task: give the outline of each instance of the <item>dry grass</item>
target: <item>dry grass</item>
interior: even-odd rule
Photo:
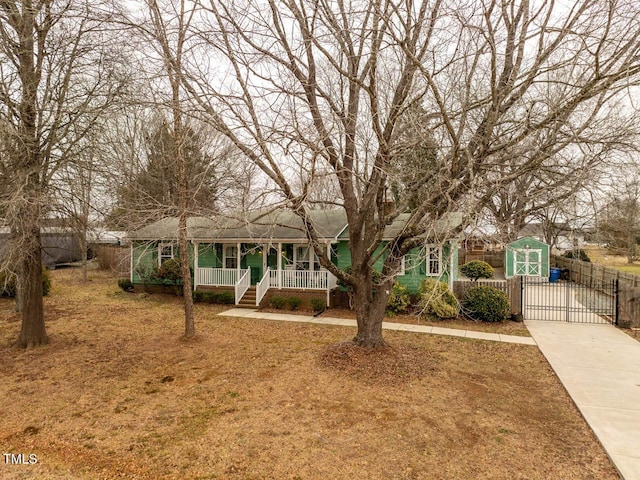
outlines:
[[[22,352],[8,346],[20,330],[9,300],[0,301],[0,336],[2,420],[0,424],[0,453],[35,453],[37,465],[0,465],[0,478],[79,479],[139,478],[144,479],[452,479],[615,479],[615,470],[538,350],[534,347],[396,332],[385,333],[391,347],[375,354],[341,343],[355,334],[350,328],[246,320],[217,316],[217,307],[197,306],[197,339],[183,341],[180,304],[170,297],[119,293],[113,277],[93,272],[93,281],[84,286],[72,270],[54,271],[54,289],[46,303],[50,346]]]
[[[595,246],[586,248],[585,251],[593,263],[610,267],[623,272],[638,275],[640,275],[640,262],[635,262],[629,265],[627,256],[610,254],[607,248]]]
[[[417,315],[402,314],[385,316],[384,322],[411,324],[431,326],[484,332],[522,336],[531,336],[525,325],[521,322],[506,321],[495,323],[490,323],[471,320],[461,315],[454,319],[439,320]],[[355,312],[342,309],[329,309],[320,316],[355,319]]]

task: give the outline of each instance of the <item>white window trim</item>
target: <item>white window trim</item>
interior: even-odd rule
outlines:
[[[237,264],[236,267],[227,267],[226,260],[228,258],[234,258],[237,262],[238,260],[237,249],[235,254],[231,256],[227,256],[227,248],[229,247],[234,248],[238,248],[237,244],[223,244],[222,253],[222,264],[224,269],[237,269]]]
[[[315,271],[315,265],[320,263],[319,262],[311,245],[307,244],[293,244],[293,264],[295,269],[298,263],[297,253],[299,247],[303,247],[307,248],[308,254],[308,258],[306,261],[309,265],[308,271]]]
[[[405,261],[406,255],[404,255],[401,259],[400,265],[399,267],[397,276],[403,276],[406,274],[406,270],[405,265],[406,265]]]
[[[163,262],[167,260],[174,259],[175,252],[173,243],[160,243],[158,246],[158,265],[161,266]],[[169,257],[162,255],[163,250],[166,246],[171,248],[171,253]]]
[[[442,246],[435,244],[427,244],[425,247],[426,259],[425,257],[426,266],[425,271],[425,275],[429,277],[438,277],[442,275]],[[437,249],[438,255],[437,261],[438,263],[438,269],[436,273],[431,272],[431,249]]]

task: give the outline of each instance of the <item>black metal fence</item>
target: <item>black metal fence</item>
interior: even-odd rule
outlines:
[[[572,282],[549,282],[545,279],[527,277],[523,277],[521,285],[522,310],[525,319],[532,320],[561,321],[575,323],[609,323],[618,324],[618,282],[614,280],[606,282],[592,282],[590,286],[580,284]]]

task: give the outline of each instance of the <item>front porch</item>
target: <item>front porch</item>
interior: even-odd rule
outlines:
[[[269,290],[280,291],[295,295],[296,291],[319,291],[326,292],[328,306],[329,302],[329,292],[338,286],[336,277],[326,270],[315,271],[293,270],[272,270],[268,268],[261,280],[256,284],[251,283],[251,268],[236,270],[220,268],[196,267],[195,273],[194,289],[203,288],[209,289],[219,287],[226,290],[233,287],[236,305],[240,305],[247,292],[255,293],[255,306],[259,306]]]
[[[285,291],[290,295],[300,291],[325,292],[327,306],[329,302],[329,292],[337,286],[337,278],[328,271],[321,268],[312,248],[307,244],[282,243],[272,244],[238,243],[230,244],[197,242],[194,246],[195,253],[194,264],[194,289],[233,288],[236,306],[241,304],[259,306],[269,290],[275,289]],[[328,243],[326,252],[331,255],[331,249]]]

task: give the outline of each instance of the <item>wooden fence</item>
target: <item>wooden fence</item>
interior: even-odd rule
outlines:
[[[488,263],[494,268],[504,268],[504,251],[494,252],[480,252],[466,251],[463,249],[459,249],[459,264],[461,265],[470,261],[475,260],[479,260],[484,261]]]
[[[618,280],[618,322],[620,326],[635,328],[640,328],[640,276],[627,273],[608,267],[578,260],[552,255],[552,263],[555,267],[568,270],[571,281],[582,285],[591,286]]]
[[[498,289],[504,292],[508,295],[511,307],[511,311],[512,315],[522,315],[521,294],[521,281],[520,277],[515,277],[508,280],[478,280],[477,282],[468,280],[453,281],[453,292],[460,301],[468,289],[481,285],[487,285]]]
[[[570,280],[576,283],[589,286],[590,285],[609,282],[616,280],[625,288],[633,288],[640,287],[640,276],[627,273],[608,267],[588,262],[584,262],[576,259],[569,259],[561,256],[551,255],[552,262],[557,268],[568,269],[570,273]]]
[[[111,245],[95,245],[91,247],[98,260],[99,268],[105,270],[111,270],[115,272],[120,276],[128,278],[130,274],[130,247]]]

